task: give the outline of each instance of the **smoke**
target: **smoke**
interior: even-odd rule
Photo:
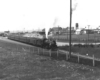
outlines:
[[[55,27],[58,20],[58,18],[55,18],[53,25]]]
[[[45,28],[46,37],[48,40],[48,36],[49,28],[48,27]]]
[[[48,33],[50,28],[55,27],[58,20],[56,17],[55,19],[51,19],[50,21],[46,23],[45,30],[47,40],[48,38]]]
[[[72,1],[72,11],[75,11],[77,7],[78,3],[78,2],[79,1],[76,0]]]

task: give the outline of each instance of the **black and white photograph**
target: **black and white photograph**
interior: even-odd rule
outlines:
[[[0,80],[100,80],[100,0],[0,0]]]

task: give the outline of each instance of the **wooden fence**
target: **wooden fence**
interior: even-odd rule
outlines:
[[[92,57],[86,55],[82,55],[78,53],[71,53],[72,56],[76,56],[77,58],[78,63],[80,63],[80,58],[88,59],[92,60],[93,67],[94,65],[95,67],[95,61],[99,61],[100,63],[100,59],[95,57],[93,54]],[[61,52],[66,53],[64,54],[69,54],[69,52],[62,50],[58,50]]]
[[[69,60],[69,52],[67,51],[61,50],[53,51],[41,48],[33,46],[25,46],[24,44],[24,48],[22,45],[22,47],[18,45],[16,45],[16,49],[17,47],[16,51],[17,50],[21,49],[25,51],[25,50],[30,52],[33,53],[40,55],[47,55],[51,57],[53,57],[54,53],[55,54],[56,58],[60,58],[63,54],[64,57],[64,60]],[[95,55],[90,56],[86,55],[82,55],[78,53],[73,53],[72,51],[71,56],[75,57],[75,61],[76,59],[77,63],[81,63],[81,61],[83,58],[86,62],[87,58],[89,60],[91,60],[92,64],[92,66],[96,66],[97,62],[97,61],[100,62],[100,59],[95,57]],[[100,63],[99,63],[99,64],[100,64]]]
[[[54,55],[55,53],[57,58],[62,56],[59,55],[63,54],[65,57],[67,61],[69,57],[67,56],[69,56],[69,52],[67,51],[61,50],[53,51],[49,50],[36,47],[33,48],[32,46],[30,49],[29,47],[29,51],[30,51],[39,55],[40,54],[44,55],[48,55],[48,56],[52,57],[53,53]],[[99,61],[100,63],[100,59],[96,58],[95,58],[94,54],[92,57],[86,55],[82,55],[78,53],[71,53],[71,55],[76,57],[77,58],[77,62],[80,63],[80,59],[83,58],[84,59],[88,59],[92,61],[92,66],[95,66],[96,62],[95,64],[95,61]]]

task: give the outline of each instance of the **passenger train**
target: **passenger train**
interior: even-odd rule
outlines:
[[[56,50],[57,50],[58,47],[57,46],[56,41],[52,39],[48,39],[46,38],[42,35],[38,33],[39,34],[35,33],[34,34],[30,34],[18,35],[12,34],[8,36],[8,40],[9,39],[21,42],[35,46],[47,49]]]

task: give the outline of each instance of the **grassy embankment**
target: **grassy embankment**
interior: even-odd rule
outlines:
[[[100,58],[100,47],[94,47],[96,46],[92,47],[74,47],[72,46],[71,50],[73,51],[71,52],[78,53],[84,55],[89,54],[87,55],[92,57],[93,55],[97,58]],[[58,48],[64,50],[69,51],[69,46],[62,46]]]
[[[77,64],[68,62],[66,61],[61,61],[53,59],[52,58],[43,56],[37,55],[37,49],[33,47],[23,45],[9,42],[4,41],[0,40],[0,79],[3,80],[96,80],[100,79],[100,69],[98,68],[82,65]],[[34,50],[36,52],[33,52],[33,48]],[[42,54],[42,52],[39,53]],[[47,54],[46,52],[45,54]]]

